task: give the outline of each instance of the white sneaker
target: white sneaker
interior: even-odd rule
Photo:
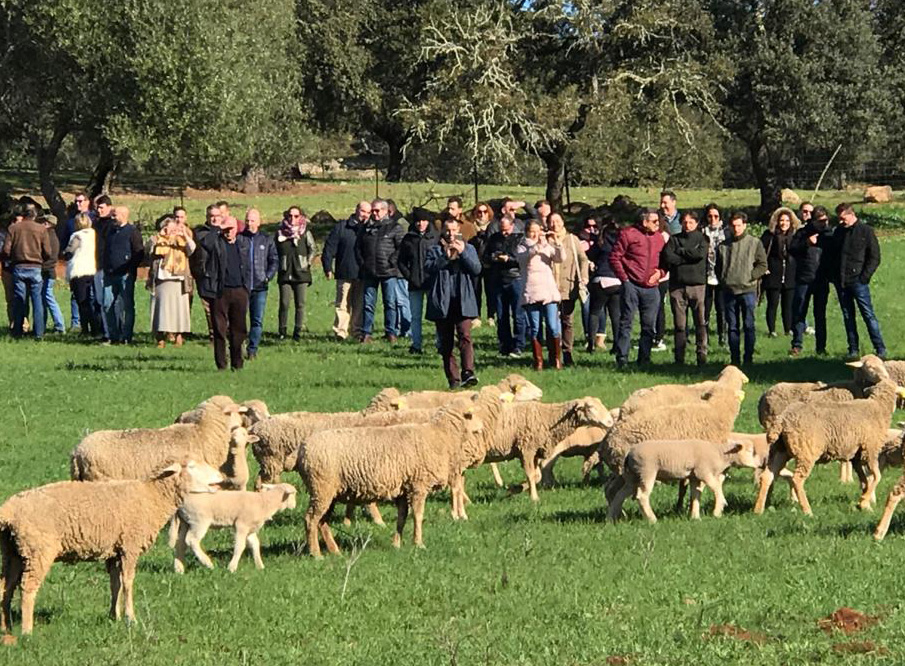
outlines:
[[[805,330],[805,334],[808,335],[815,335],[816,332],[814,328],[810,326],[808,326]]]
[[[666,345],[662,340],[652,347],[652,351],[660,352],[667,351],[668,349],[667,345]]]
[[[482,326],[482,322],[480,318],[475,318],[472,322],[472,329],[476,329],[481,327]]]

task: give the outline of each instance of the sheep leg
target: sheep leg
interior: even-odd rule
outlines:
[[[384,527],[386,526],[376,502],[372,502],[367,505],[367,510],[372,521],[376,525],[380,527]]]
[[[651,524],[657,523],[657,518],[652,509],[650,502],[650,496],[656,479],[641,479],[637,492],[637,498],[643,514]]]
[[[697,479],[693,479],[693,483],[691,483],[691,495],[690,518],[694,520],[700,520],[700,502],[703,486],[703,482]],[[680,480],[680,502],[678,508],[681,512],[682,504],[682,487],[688,485],[688,480]]]
[[[408,498],[404,495],[402,495],[396,499],[397,512],[396,531],[393,538],[393,546],[396,548],[401,548],[402,536],[407,518],[409,507]]]
[[[121,559],[122,578],[124,602],[124,614],[127,623],[132,624],[135,619],[133,589],[134,578],[137,566],[137,556],[130,556],[124,555]]]
[[[713,517],[721,517],[726,505],[726,502],[722,487],[725,477],[724,473],[716,476],[708,475],[702,479],[702,483],[709,487],[713,493],[715,498],[715,502],[713,512]]]
[[[214,569],[214,563],[205,552],[200,544],[209,529],[209,523],[199,523],[201,524],[191,525],[186,536],[186,543],[192,550],[196,557],[205,568]]]
[[[689,479],[680,479],[678,486],[678,493],[675,511],[678,515],[683,511],[685,495],[689,484]],[[692,494],[692,503],[694,500],[694,495]],[[695,491],[692,488],[692,493]]]
[[[106,569],[108,573],[111,595],[111,601],[109,614],[111,619],[119,620],[121,616],[122,606],[122,573],[120,563],[119,556],[106,559]]]
[[[251,550],[255,566],[259,570],[264,569],[264,565],[260,551],[260,543],[256,533],[252,532],[245,538],[249,549]]]
[[[607,511],[607,519],[614,523],[618,521],[622,514],[623,502],[635,493],[635,485],[630,481],[626,480],[610,502]]]
[[[859,508],[867,510],[871,510],[876,502],[876,489],[881,479],[882,475],[877,456],[870,456],[867,462],[870,472],[870,476],[867,481],[867,486],[863,493],[859,503]]]
[[[905,495],[905,475],[904,473],[889,493],[883,514],[874,532],[874,539],[878,541],[882,540],[887,533],[890,526],[892,516],[897,506]]]
[[[760,485],[757,498],[753,510],[755,514],[762,514],[765,508],[769,492],[776,477],[785,466],[789,458],[788,454],[783,450],[772,450],[766,469],[761,472],[760,479]],[[792,483],[793,491],[795,490],[794,483]]]
[[[540,467],[541,477],[541,486],[545,488],[551,488],[556,484],[556,480],[553,471],[554,466],[560,455],[565,449],[563,442],[559,442],[556,446],[550,453],[542,463]]]
[[[498,487],[502,488],[505,486],[504,481],[501,475],[497,464],[492,462],[490,466],[493,476],[495,482]]]
[[[184,573],[185,568],[186,537],[189,527],[185,521],[180,521],[174,551],[175,549],[174,568],[175,572],[180,574]]]
[[[853,470],[853,466],[851,461],[844,461],[840,463],[840,477],[839,479],[841,483],[851,483],[853,480],[852,472]]]
[[[21,586],[21,605],[22,635],[29,635],[33,632],[35,602],[37,593],[57,554],[53,553],[30,560],[22,575]]]
[[[581,473],[583,482],[587,482],[589,476],[592,470],[598,466],[600,462],[600,456],[599,451],[595,451],[587,457],[583,463]]]
[[[329,502],[325,503],[317,500],[316,498],[312,497],[309,502],[309,506],[306,512],[306,519],[307,542],[308,550],[310,555],[316,558],[322,557],[319,540],[318,533],[321,528],[322,521],[330,506]]]
[[[617,474],[612,476],[606,484],[604,490],[605,496],[608,502],[610,502],[625,484],[623,476]]]
[[[21,581],[24,569],[24,563],[21,557],[16,553],[8,553],[4,551],[3,556],[3,582],[2,615],[0,615],[0,630],[7,632],[11,631],[12,626],[11,603],[15,590],[19,585]]]
[[[526,475],[531,500],[535,502],[539,501],[536,485],[536,470],[534,456],[532,455],[523,455],[521,457],[522,465]]]
[[[179,518],[178,513],[174,513],[169,522],[168,541],[168,545],[171,549],[175,547],[181,522]]]
[[[424,548],[423,539],[423,521],[426,498],[426,493],[420,492],[415,492],[412,498],[412,507],[414,523],[414,531],[413,542],[416,547],[420,548]]]
[[[231,573],[235,573],[242,555],[244,552],[246,545],[246,540],[249,536],[247,530],[236,527],[233,556],[228,564],[228,571]]]
[[[343,520],[343,526],[350,526],[352,523],[352,519],[354,515],[356,507],[356,504],[352,502],[347,502],[346,505],[345,514]]]
[[[321,519],[320,524],[320,530],[326,546],[329,553],[335,555],[341,555],[341,550],[335,540],[330,526],[334,505],[332,502]]]
[[[804,490],[804,484],[813,468],[813,462],[809,461],[803,461],[799,459],[794,470],[792,478],[792,483],[795,491],[798,496],[802,511],[805,515],[814,516],[806,494]]]

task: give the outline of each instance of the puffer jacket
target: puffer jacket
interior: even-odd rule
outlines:
[[[428,278],[425,268],[425,262],[429,249],[438,242],[438,235],[432,226],[428,225],[423,233],[412,227],[402,240],[399,252],[397,265],[401,276],[408,281],[410,291],[422,290],[427,288]]]
[[[880,247],[873,229],[865,223],[858,221],[852,227],[838,226],[834,229],[833,238],[834,249],[830,275],[832,281],[844,287],[848,287],[854,284],[868,284],[880,264]]]
[[[499,284],[509,284],[521,278],[522,274],[517,257],[519,246],[524,238],[523,234],[514,231],[507,236],[500,232],[490,234],[484,247],[483,263],[486,268],[486,276],[491,280]],[[498,258],[504,254],[508,259],[501,262]]]
[[[400,276],[397,264],[399,251],[405,232],[400,224],[389,217],[376,221],[370,220],[359,228],[358,236],[355,247],[356,256],[361,270],[361,277],[365,279],[376,279],[380,280]]]
[[[762,235],[761,240],[767,256],[768,272],[762,279],[761,285],[765,289],[791,289],[795,282],[796,262],[795,257],[790,251],[793,233],[772,232],[768,230]]]
[[[304,233],[298,240],[283,236],[280,231],[276,232],[275,240],[278,263],[277,280],[279,284],[294,283],[312,284],[311,263],[318,252],[317,246],[310,229],[306,228]]]
[[[562,246],[536,242],[525,238],[519,247],[517,256],[522,273],[525,277],[523,286],[521,304],[545,304],[561,302],[560,291],[554,276],[553,265],[562,261]]]
[[[325,242],[323,253],[321,258],[324,271],[333,271],[336,280],[357,280],[360,276],[360,268],[356,254],[355,248],[360,226],[357,216],[353,214],[346,220],[338,221],[331,230]]]
[[[828,280],[828,265],[831,261],[833,229],[827,225],[821,230],[810,222],[803,228],[798,230],[793,237],[789,249],[790,254],[794,256],[796,260],[795,283],[802,285],[807,285]],[[818,243],[812,245],[809,239],[816,234]]]
[[[278,269],[278,255],[274,240],[271,236],[259,231],[253,235],[247,228],[242,234],[249,240],[249,263],[251,271],[251,291],[260,291],[268,289],[268,284],[276,274]]]

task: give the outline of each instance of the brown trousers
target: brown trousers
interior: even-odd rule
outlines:
[[[230,366],[234,369],[241,369],[243,365],[243,351],[242,346],[247,336],[248,291],[244,288],[224,288],[221,297],[210,301],[210,306],[214,331],[214,355],[217,368],[222,370],[227,368],[226,349],[227,339],[229,343]]]
[[[560,304],[561,334],[562,352],[571,354],[573,349],[574,336],[573,319],[573,315],[576,305],[577,299],[563,299]]]
[[[474,351],[471,336],[472,319],[452,319],[452,318],[435,322],[439,339],[440,351],[443,361],[445,375],[450,384],[459,383],[462,379],[459,368],[453,355],[456,337],[457,337],[462,369],[464,373],[474,374]]]
[[[676,363],[684,363],[687,340],[686,330],[687,326],[687,310],[690,306],[695,326],[696,351],[698,359],[705,359],[708,351],[708,340],[705,313],[705,299],[706,285],[697,285],[670,289],[669,294],[675,329],[674,336],[674,355]]]

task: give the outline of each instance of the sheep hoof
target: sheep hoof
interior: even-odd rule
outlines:
[[[174,569],[175,573],[180,574],[184,574],[184,566],[181,562],[177,561],[174,561]]]
[[[228,568],[229,573],[235,573],[237,570],[237,565],[230,564],[227,568]]]
[[[859,502],[858,507],[861,511],[871,511],[873,510],[873,506],[869,500],[865,501]]]
[[[347,527],[351,526],[352,522],[351,519],[348,518],[344,518],[342,522],[343,525]]]

